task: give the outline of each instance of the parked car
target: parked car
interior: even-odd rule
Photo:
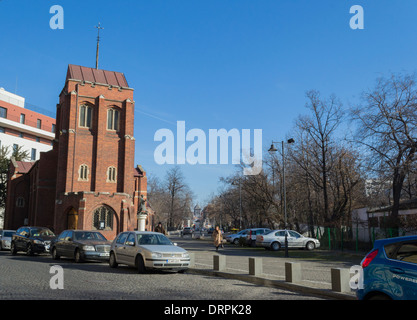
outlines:
[[[261,235],[271,231],[269,228],[251,228],[253,229],[249,229],[249,231],[247,235],[246,236],[246,241],[248,245],[255,246],[256,242],[256,237],[259,235]]]
[[[108,261],[109,259],[111,242],[106,239],[100,232],[96,231],[66,230],[65,230],[51,243],[51,254],[53,259],[57,260],[61,257],[66,257],[73,258],[77,263],[86,260],[95,260]]]
[[[306,237],[293,230],[274,230],[262,235],[258,235],[256,239],[256,246],[259,246],[276,251],[283,247],[285,248],[285,233],[287,233],[288,248],[304,248],[308,250],[312,250],[320,247],[320,243],[318,239]]]
[[[12,256],[19,251],[25,251],[28,255],[32,255],[36,253],[40,253],[49,252],[50,248],[51,241],[56,237],[54,233],[49,229],[44,227],[34,227],[26,226],[18,229],[12,238],[10,248]]]
[[[356,293],[359,300],[417,300],[417,236],[408,236],[379,240],[375,240],[373,249],[365,256],[361,263],[363,280],[363,287],[358,289]]]
[[[246,236],[249,232],[250,229],[245,229],[238,232],[239,233],[230,234],[226,236],[226,241],[230,243],[237,244],[239,243],[239,239],[242,238],[246,237]]]
[[[10,246],[12,238],[16,231],[14,230],[0,230],[0,250],[10,250]]]
[[[109,265],[114,268],[121,264],[125,264],[137,268],[139,273],[143,273],[148,269],[157,269],[174,270],[182,272],[189,268],[190,261],[190,257],[187,251],[173,243],[163,234],[149,231],[134,231],[130,232],[123,232],[118,235],[111,245]]]
[[[193,229],[189,227],[185,227],[181,232],[181,236],[188,235],[192,235],[193,231]]]
[[[238,232],[239,233],[230,234],[226,237],[226,241],[227,241],[234,244],[238,244],[240,238],[244,238],[246,242],[246,243],[250,244],[254,243],[256,239],[256,235],[261,234],[262,234],[269,231],[271,229],[265,228],[248,228],[250,229],[245,229]]]

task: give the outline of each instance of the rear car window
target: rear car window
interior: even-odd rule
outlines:
[[[388,258],[401,261],[406,262],[417,264],[417,240],[412,242],[400,243],[392,244],[384,246],[384,249],[386,254]]]

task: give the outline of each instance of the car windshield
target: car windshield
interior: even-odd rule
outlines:
[[[11,237],[16,233],[14,232],[4,232],[3,236],[6,237]]]
[[[55,234],[50,230],[46,228],[32,228],[30,232],[31,236],[35,237],[42,236],[55,236]]]
[[[74,232],[74,239],[77,240],[100,240],[105,241],[107,240],[101,233],[97,232],[82,232],[76,231],[78,232]]]
[[[274,231],[272,230],[268,230],[266,231],[265,231],[264,235],[266,235]]]
[[[139,245],[172,245],[172,243],[167,237],[162,234],[138,234],[137,237],[137,241]]]

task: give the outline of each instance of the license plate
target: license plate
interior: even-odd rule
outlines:
[[[179,261],[175,259],[169,259],[168,258],[167,263],[176,263]]]
[[[100,253],[100,256],[109,256],[109,253]]]

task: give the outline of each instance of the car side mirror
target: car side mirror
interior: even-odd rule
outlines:
[[[177,246],[177,243],[173,243],[174,246]]]
[[[130,241],[125,243],[127,244],[126,245],[130,246],[134,246],[136,244],[134,242]]]

